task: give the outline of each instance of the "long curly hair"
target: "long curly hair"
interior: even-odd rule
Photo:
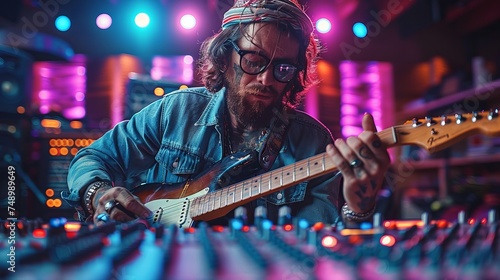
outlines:
[[[237,41],[245,35],[248,27],[255,22],[249,23],[242,23],[229,26],[203,42],[200,49],[200,59],[198,62],[198,73],[202,83],[210,92],[217,92],[225,86],[225,71],[229,65],[232,49],[229,41]],[[289,82],[289,90],[284,96],[283,103],[291,107],[295,107],[299,105],[308,89],[319,82],[316,69],[317,63],[321,49],[320,43],[312,31],[308,36],[303,32],[299,31],[290,24],[285,21],[267,22],[270,24],[276,24],[279,29],[289,33],[300,43],[299,48],[298,62],[302,69],[295,78]]]

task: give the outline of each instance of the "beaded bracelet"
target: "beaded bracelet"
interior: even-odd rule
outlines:
[[[346,219],[350,220],[351,221],[364,221],[372,215],[374,215],[373,214],[375,210],[375,205],[369,210],[365,212],[361,213],[359,213],[355,212],[348,207],[347,203],[345,203],[342,207],[342,213]]]
[[[103,187],[111,187],[111,183],[104,181],[100,181],[92,183],[89,187],[88,187],[84,197],[84,202],[85,206],[88,216],[92,216],[94,213],[92,202],[93,198],[97,191],[99,189]]]

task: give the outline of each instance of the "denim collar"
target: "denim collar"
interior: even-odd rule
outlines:
[[[195,126],[205,126],[222,125],[224,118],[224,109],[226,105],[225,97],[226,89],[222,87],[222,89],[215,93],[198,120],[195,124]]]

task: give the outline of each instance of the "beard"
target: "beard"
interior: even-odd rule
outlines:
[[[237,117],[239,124],[245,127],[263,128],[269,126],[271,120],[274,115],[273,108],[279,108],[281,104],[282,95],[275,92],[271,93],[275,96],[280,95],[280,98],[276,98],[270,105],[260,101],[254,102],[250,102],[246,97],[255,92],[261,92],[270,91],[260,86],[256,86],[240,91],[238,89],[233,83],[227,82],[227,106],[230,113]]]

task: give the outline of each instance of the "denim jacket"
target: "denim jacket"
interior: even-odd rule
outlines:
[[[83,219],[81,200],[82,193],[90,183],[101,180],[110,182],[116,186],[126,186],[126,181],[147,171],[145,182],[180,183],[208,169],[223,158],[223,125],[225,106],[225,88],[215,94],[209,92],[203,87],[178,90],[167,94],[161,99],[152,103],[137,113],[129,120],[122,121],[89,146],[79,151],[70,165],[68,175],[69,192],[63,192],[62,197],[75,208]],[[317,222],[333,223],[338,217],[338,208],[341,197],[338,176],[329,174],[296,185],[258,199],[259,203],[272,208],[287,204],[292,210],[292,215],[303,218],[312,223]],[[287,134],[284,138],[282,147],[271,169],[278,168],[324,152],[327,144],[332,143],[333,139],[328,129],[316,120],[303,112],[297,111],[291,118]]]

